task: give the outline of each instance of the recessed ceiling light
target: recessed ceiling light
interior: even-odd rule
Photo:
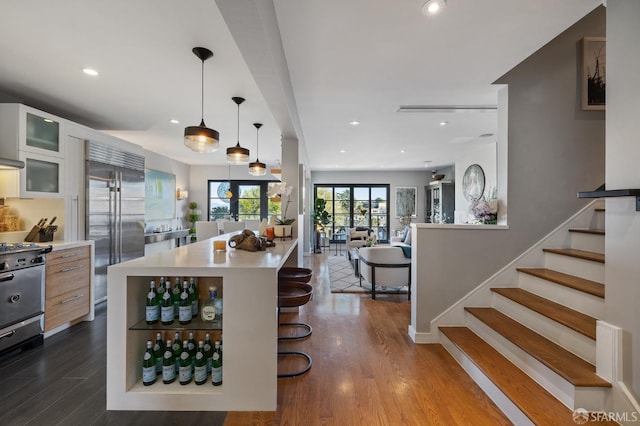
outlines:
[[[100,74],[95,69],[89,68],[83,68],[83,72],[88,75],[93,76],[97,76]]]
[[[354,120],[352,121],[351,121],[348,123],[352,126],[354,126],[354,127],[359,125],[360,123],[360,121]]]
[[[346,153],[346,150],[342,149],[341,148],[340,153]]]
[[[403,149],[404,150],[400,150],[400,153],[404,153],[403,154],[407,152]]]
[[[179,121],[175,119],[171,119],[170,122],[170,123],[175,124],[179,124]]]
[[[430,15],[434,15],[440,12],[445,6],[445,0],[428,0],[423,4],[422,9],[422,14],[429,16]]]
[[[448,121],[442,121],[438,124],[441,126],[446,126],[448,123]]]

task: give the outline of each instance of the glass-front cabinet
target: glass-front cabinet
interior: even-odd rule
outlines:
[[[0,156],[25,162],[25,166],[18,174],[19,181],[16,186],[20,193],[11,195],[26,198],[38,198],[42,197],[59,198],[64,196],[65,143],[63,139],[65,120],[53,115],[35,109],[22,104],[10,103],[12,104],[0,104],[0,139],[2,143],[0,147]]]

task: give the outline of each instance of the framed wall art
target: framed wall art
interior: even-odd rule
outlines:
[[[175,217],[176,191],[176,175],[150,169],[145,169],[145,220],[160,220],[171,219]]]
[[[582,79],[582,110],[605,110],[606,69],[606,37],[584,37],[582,41],[582,65],[581,69]]]
[[[396,187],[395,191],[395,195],[396,217],[399,218],[409,216],[414,218],[417,217],[417,187]]]

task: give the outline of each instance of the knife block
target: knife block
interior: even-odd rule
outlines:
[[[43,228],[39,230],[37,237],[37,242],[49,242],[53,241],[54,234],[57,229],[57,225],[55,229]]]

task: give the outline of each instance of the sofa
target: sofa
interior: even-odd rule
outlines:
[[[362,285],[362,277],[372,285],[372,299],[376,299],[376,285],[380,286],[397,287],[408,285],[408,297],[410,300],[411,294],[411,257],[407,258],[404,252],[400,247],[388,246],[376,246],[372,247],[363,247],[358,250],[359,259],[360,285]]]
[[[391,246],[411,247],[411,241],[412,235],[410,227],[406,227],[403,232],[403,235],[399,236],[392,236],[389,241]]]

